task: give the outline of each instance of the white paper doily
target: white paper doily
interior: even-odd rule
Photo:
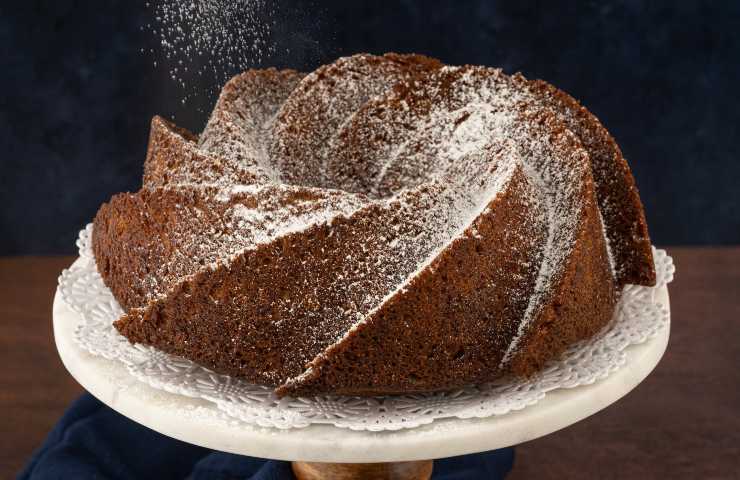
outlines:
[[[215,373],[191,361],[142,345],[133,345],[111,325],[124,313],[97,272],[90,245],[92,226],[88,225],[81,233],[77,242],[81,259],[59,277],[59,291],[62,298],[82,319],[75,332],[74,339],[79,346],[94,355],[122,362],[135,378],[157,389],[213,402],[218,409],[237,420],[258,426],[285,429],[306,427],[312,424],[329,424],[342,428],[373,431],[396,430],[424,425],[443,418],[483,418],[522,409],[539,401],[550,391],[559,388],[570,388],[594,383],[620,368],[625,362],[624,348],[649,340],[667,325],[669,316],[666,308],[655,300],[654,292],[672,280],[675,269],[671,257],[663,250],[653,249],[657,278],[657,287],[626,286],[617,308],[614,321],[601,333],[589,340],[570,347],[560,360],[552,362],[532,378],[508,380],[446,392],[370,398],[335,396],[318,396],[307,398],[277,398],[270,388],[251,384],[229,376]]]

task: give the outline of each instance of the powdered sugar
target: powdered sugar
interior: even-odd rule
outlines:
[[[200,94],[197,88],[203,84],[221,85],[232,75],[258,63],[273,52],[274,46],[268,42],[273,21],[274,10],[270,2],[263,0],[159,0],[146,4],[152,8],[155,23],[146,25],[159,39],[162,58],[173,81],[179,85],[183,92],[183,103],[193,96]],[[185,79],[194,76],[206,82],[187,83]]]
[[[325,203],[314,198],[310,204],[298,202],[292,205],[285,205],[283,196],[272,194],[254,197],[250,194],[247,198],[265,198],[252,207],[241,203],[234,203],[235,199],[245,196],[243,192],[248,192],[253,189],[241,186],[232,188],[230,198],[233,204],[225,212],[224,220],[227,227],[241,237],[244,243],[258,245],[268,243],[278,238],[303,231],[317,225],[327,224],[340,217],[348,217],[366,205],[354,196],[348,196],[341,198],[339,196],[329,197]]]
[[[257,184],[253,184],[249,185],[235,185],[227,187],[221,188],[218,192],[214,198],[220,202],[227,202],[234,196],[242,194],[248,194],[253,195],[258,193],[263,187],[263,185]]]

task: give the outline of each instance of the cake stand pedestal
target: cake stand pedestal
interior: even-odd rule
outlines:
[[[669,337],[669,328],[665,328],[652,340],[626,348],[627,364],[606,378],[591,385],[552,391],[537,404],[502,416],[479,419],[448,419],[436,421],[429,425],[406,430],[377,432],[347,430],[328,425],[314,425],[300,429],[279,430],[247,425],[229,419],[210,402],[156,390],[132,377],[122,363],[89,354],[74,342],[73,333],[81,318],[62,301],[58,291],[54,299],[53,316],[55,340],[60,357],[71,375],[93,395],[113,409],[132,420],[170,437],[214,450],[263,458],[292,461],[295,474],[300,480],[337,479],[427,479],[431,475],[432,459],[475,453],[516,445],[548,434],[573,424],[607,407],[636,387],[655,367],[665,351]],[[665,286],[656,292],[657,300],[668,307],[668,290]]]

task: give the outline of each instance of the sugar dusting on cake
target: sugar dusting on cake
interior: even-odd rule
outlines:
[[[388,284],[389,291],[362,319],[368,318],[431,264],[450,242],[464,235],[488,204],[506,184],[514,165],[521,165],[535,188],[531,193],[543,207],[548,229],[543,254],[538,258],[536,286],[534,292],[520,291],[520,295],[529,297],[529,304],[501,363],[505,365],[538,312],[560,267],[572,248],[579,209],[574,203],[578,195],[567,186],[577,183],[573,178],[587,168],[586,158],[574,159],[557,158],[549,137],[534,135],[520,115],[525,100],[532,100],[509,84],[505,75],[487,69],[443,67],[440,82],[414,86],[412,97],[427,88],[427,99],[412,98],[407,101],[403,94],[389,93],[369,99],[370,107],[363,105],[361,110],[345,113],[348,119],[338,123],[338,131],[328,138],[329,152],[322,155],[344,160],[342,149],[349,140],[373,139],[358,148],[349,148],[352,158],[363,157],[358,163],[372,180],[343,172],[343,163],[315,162],[338,170],[325,172],[324,177],[338,182],[333,186],[382,198],[401,198],[421,185],[444,185],[434,196],[439,201],[437,218],[423,219],[439,228],[421,239],[403,239],[402,245],[409,247],[415,268],[405,270],[392,260],[401,252],[389,250],[392,256],[385,259],[404,277]],[[482,153],[492,150],[507,151],[494,159]],[[351,329],[342,331],[334,346],[352,333]],[[573,170],[561,168],[564,163],[572,163]],[[446,95],[439,93],[444,86],[450,90]],[[408,105],[413,102],[422,103],[415,108]],[[306,150],[308,156],[315,154],[315,150]],[[348,132],[352,128],[366,131]],[[424,210],[414,213],[423,217]]]
[[[510,343],[500,366],[511,358],[547,296],[563,262],[571,251],[580,211],[575,179],[588,167],[584,151],[565,158],[557,142],[577,141],[567,130],[554,139],[551,126],[533,124],[532,117],[540,116],[544,124],[557,120],[501,71],[478,67],[444,67],[433,64],[411,65],[360,55],[344,59],[307,76],[291,72],[268,74],[249,73],[235,78],[225,88],[204,131],[193,148],[228,166],[227,171],[242,171],[249,174],[200,181],[197,172],[168,188],[191,191],[199,203],[210,198],[206,213],[183,202],[180,214],[198,224],[171,234],[179,248],[147,280],[152,300],[164,298],[183,280],[205,269],[219,268],[279,239],[327,225],[334,236],[333,222],[342,219],[346,241],[359,238],[358,230],[364,227],[362,240],[336,260],[332,252],[310,261],[321,262],[333,257],[333,278],[324,280],[326,292],[316,292],[316,298],[329,294],[334,301],[300,312],[300,305],[272,305],[285,318],[303,322],[305,337],[315,339],[308,350],[295,352],[298,362],[306,363],[347,336],[430,266],[443,250],[460,237],[477,235],[476,219],[489,213],[492,200],[507,190],[514,171],[522,171],[531,187],[526,190],[536,218],[513,234],[527,235],[532,225],[544,225],[546,241],[541,251],[532,252],[525,267],[537,276],[534,293],[524,288],[506,293],[529,304],[514,332],[490,332],[494,335],[509,335]],[[241,183],[237,178],[253,178],[250,184]],[[370,221],[362,213],[372,210]]]
[[[283,196],[273,194],[260,196],[261,202],[248,206],[243,203],[232,203],[225,213],[225,221],[228,228],[233,231],[235,236],[239,236],[238,243],[249,245],[257,245],[266,244],[278,238],[304,231],[314,226],[326,224],[339,217],[348,217],[366,205],[359,197],[349,195],[345,196],[334,195],[322,200],[314,199],[305,203],[301,202],[286,206]],[[231,190],[231,199],[238,198],[242,189],[237,187]]]

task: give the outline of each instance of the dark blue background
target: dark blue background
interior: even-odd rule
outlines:
[[[651,232],[655,244],[740,244],[740,91],[740,2],[553,2],[313,0],[275,0],[278,16],[271,41],[278,47],[263,63],[309,69],[338,56],[358,52],[417,52],[431,55],[453,64],[468,63],[492,65],[548,80],[577,97],[598,116],[617,139],[631,165],[645,204]],[[76,232],[114,192],[138,189],[151,115],[163,114],[196,131],[201,129],[214,98],[206,94],[183,106],[180,101],[183,93],[169,78],[166,67],[153,68],[156,54],[140,53],[156,47],[156,38],[141,26],[152,21],[150,8],[134,0],[44,1],[0,1],[0,254],[72,253]]]

